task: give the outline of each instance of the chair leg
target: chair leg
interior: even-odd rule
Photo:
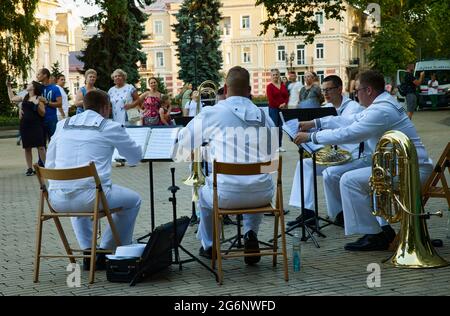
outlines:
[[[276,213],[275,215],[274,224],[274,228],[273,247],[273,253],[274,251],[273,260],[273,267],[276,267],[277,263],[278,242],[278,237],[277,239],[278,233],[279,217],[279,213]],[[283,213],[283,210],[282,211]]]
[[[285,229],[284,214],[283,207],[281,207],[280,210],[280,228],[281,232],[282,252],[283,256],[284,274],[285,279],[286,283],[289,280],[288,275],[288,264],[287,255],[286,242]]]
[[[211,269],[215,270],[215,265],[217,256],[216,249],[216,238],[217,230],[216,225],[215,216],[213,216],[213,239],[212,252],[211,265]]]
[[[66,252],[69,256],[73,255],[73,253],[71,249],[66,236],[63,229],[60,221],[59,218],[54,217],[53,220],[54,218],[55,225],[57,229]],[[76,262],[75,258],[71,257],[69,257],[70,262],[72,263],[76,263]]]
[[[214,220],[216,224],[216,232],[214,237],[215,239],[216,244],[217,266],[217,271],[219,284],[222,285],[223,283],[223,279],[222,262],[221,247],[219,233],[219,227],[217,227],[219,224],[219,215],[216,210],[214,213]]]
[[[40,206],[38,211],[38,215],[36,227],[35,253],[34,267],[34,271],[33,282],[36,283],[39,281],[40,259],[41,253],[42,231],[43,223],[41,216],[42,217],[43,210],[44,204],[43,198],[41,195],[40,202]]]
[[[98,220],[98,199],[96,199],[96,206],[94,211],[93,220],[92,240],[91,243],[91,256],[90,263],[89,278],[89,282],[90,284],[94,283],[95,272],[96,264],[97,238]]]

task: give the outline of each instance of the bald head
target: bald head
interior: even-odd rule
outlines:
[[[230,69],[227,75],[226,80],[227,92],[227,96],[237,96],[248,97],[251,91],[250,86],[250,74],[246,69],[239,66],[237,66]]]

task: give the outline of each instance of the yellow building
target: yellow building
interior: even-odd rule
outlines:
[[[68,76],[69,70],[69,53],[73,39],[71,28],[72,15],[71,11],[63,8],[57,0],[41,0],[38,5],[35,16],[41,24],[47,26],[48,31],[41,35],[36,46],[35,55],[33,58],[29,74],[29,80],[36,79],[36,73],[39,69],[44,67],[50,70],[53,63],[59,62],[61,72]]]
[[[323,12],[317,12],[316,17],[321,29],[321,34],[316,37],[314,43],[306,45],[301,37],[296,38],[283,36],[275,38],[272,31],[263,36],[259,35],[262,29],[261,22],[266,19],[267,14],[263,6],[255,6],[255,0],[223,0],[221,28],[222,36],[223,72],[234,66],[239,65],[248,69],[251,74],[252,90],[254,95],[264,95],[266,86],[270,79],[270,69],[279,68],[282,75],[286,75],[288,70],[293,69],[301,81],[306,70],[315,71],[321,78],[333,74],[339,75],[346,83],[358,68],[367,66],[367,56],[370,40],[364,26],[366,17],[360,14],[350,5],[346,6],[347,10],[343,14],[343,21],[329,20],[325,19]],[[176,93],[183,83],[176,77],[179,71],[175,45],[176,37],[171,26],[176,23],[175,14],[181,6],[181,0],[158,0],[146,9],[147,13],[151,14],[146,24],[146,32],[152,35],[150,39],[142,42],[144,51],[147,55],[147,62],[141,69],[141,76],[159,75],[164,79],[169,90]]]

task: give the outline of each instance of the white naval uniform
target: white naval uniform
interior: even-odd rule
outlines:
[[[339,186],[339,180],[342,174],[349,170],[362,167],[367,165],[367,159],[365,159],[363,154],[359,160],[359,144],[345,144],[338,146],[348,151],[352,154],[352,161],[342,165],[328,167],[316,164],[316,171],[318,176],[323,175],[324,187],[328,213],[331,218],[334,218],[342,209]],[[314,210],[314,194],[313,163],[311,158],[303,159],[304,185],[304,196],[305,208]],[[337,114],[344,117],[351,116],[364,110],[364,108],[356,102],[344,96],[341,104],[337,110]],[[301,188],[300,179],[300,162],[298,162],[294,176],[289,204],[297,207],[301,207],[301,197],[300,192]],[[324,123],[321,128],[330,128],[324,119]],[[330,104],[329,106],[334,106]]]
[[[323,144],[338,144],[342,142],[360,142],[366,140],[369,148],[373,153],[380,138],[386,131],[395,130],[402,132],[413,142],[417,151],[421,183],[427,179],[432,170],[432,163],[412,121],[407,116],[402,106],[389,94],[385,92],[376,98],[370,106],[362,112],[355,115],[351,118],[336,117],[332,120],[344,127],[331,130],[325,130],[313,133],[312,138],[313,142]],[[386,224],[386,221],[378,219],[372,215],[370,200],[370,192],[368,180],[372,172],[371,167],[367,167],[350,171],[341,176],[340,186],[342,197],[346,235],[357,234],[376,234],[381,232],[380,225]]]
[[[206,107],[179,133],[179,150],[184,151],[184,156],[189,155],[194,148],[198,148],[204,142],[209,143],[209,154],[212,160],[216,159],[218,162],[245,163],[267,161],[271,159],[271,152],[275,153],[278,144],[277,131],[274,127],[273,121],[248,99],[243,97],[230,97],[211,107]],[[240,176],[218,175],[218,185],[219,207],[225,208],[256,207],[267,205],[273,200],[274,185],[270,174],[251,176]],[[212,247],[213,199],[213,171],[206,179],[206,183],[199,192],[198,208],[200,212],[200,223],[197,236],[201,241],[203,248],[207,249]],[[252,230],[257,234],[262,218],[262,214],[243,216],[244,226],[244,233]],[[270,133],[269,138],[273,146],[263,154],[259,147],[254,146],[262,137],[260,127],[266,132]],[[254,135],[255,139],[245,136],[245,131],[257,131]],[[267,145],[267,141],[264,137],[264,144]]]
[[[132,164],[136,164],[141,160],[142,154],[141,148],[131,139],[121,124],[106,119],[96,112],[91,110],[87,110],[82,113],[59,122],[48,148],[46,164],[46,168],[53,168],[57,169],[83,166],[92,161],[94,162],[99,176],[110,208],[124,207],[122,211],[112,215],[121,240],[122,245],[131,244],[136,216],[140,208],[141,198],[137,193],[131,190],[117,185],[113,185],[111,179],[111,161],[114,148],[118,149],[120,155],[125,157]],[[49,199],[51,204],[56,211],[64,211],[81,212],[93,209],[93,205],[95,201],[95,184],[92,178],[72,181],[49,181]],[[92,220],[85,218],[72,218],[72,224],[81,249],[91,248],[92,226]],[[100,248],[107,249],[114,247],[114,242],[109,225],[102,237]]]

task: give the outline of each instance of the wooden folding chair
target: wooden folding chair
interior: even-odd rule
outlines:
[[[278,160],[274,160],[270,162],[247,164],[221,163],[214,160],[213,175],[213,210],[214,214],[213,223],[213,238],[212,261],[212,267],[214,268],[217,259],[218,275],[218,280],[221,285],[223,282],[222,259],[238,257],[265,256],[273,255],[273,268],[277,263],[277,255],[283,255],[284,273],[285,281],[288,281],[288,273],[285,230],[283,205],[282,184],[282,156]],[[219,174],[245,176],[265,174],[269,174],[277,172],[277,178],[275,208],[271,203],[263,207],[242,209],[223,209],[218,207],[218,199],[217,176]],[[231,249],[221,250],[220,227],[224,215],[255,214],[259,213],[272,213],[274,216],[274,241],[272,247],[268,247],[260,248],[260,253],[244,253],[244,249]],[[278,228],[281,232],[281,252],[279,249],[277,235],[278,237]]]
[[[120,239],[112,218],[111,214],[122,210],[122,208],[110,209],[103,191],[100,179],[96,170],[95,164],[92,162],[87,166],[69,169],[47,169],[40,167],[36,164],[34,166],[40,186],[41,191],[37,222],[34,273],[34,282],[38,282],[40,263],[40,258],[63,258],[67,257],[71,263],[75,263],[75,258],[90,258],[89,284],[94,282],[96,253],[112,253],[112,250],[97,250],[97,233],[99,225],[99,220],[103,217],[107,217],[116,245],[120,246]],[[76,212],[76,209],[69,212],[59,212],[55,211],[49,202],[46,180],[73,180],[89,178],[91,177],[94,179],[96,187],[96,198],[92,212]],[[76,249],[72,249],[69,244],[60,221],[61,217],[90,217],[92,220],[92,241],[90,255],[74,255],[73,252],[85,252],[88,250]],[[42,234],[43,222],[50,219],[53,219],[67,255],[41,254]],[[50,212],[45,212],[45,203],[46,203]],[[99,209],[101,204],[102,210]]]

